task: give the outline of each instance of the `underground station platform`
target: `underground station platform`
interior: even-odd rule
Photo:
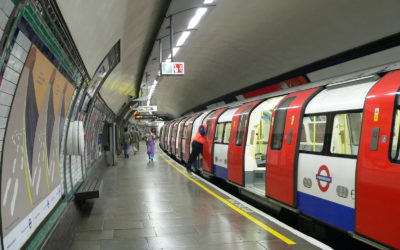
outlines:
[[[292,228],[238,199],[196,175],[187,173],[186,169],[165,154],[158,147],[154,161],[149,161],[144,148],[136,155],[131,155],[129,159],[120,158],[117,166],[106,168],[103,177],[103,187],[100,199],[88,200],[85,205],[92,207],[81,219],[77,227],[71,249],[182,249],[311,249],[330,249],[329,247],[306,235]]]

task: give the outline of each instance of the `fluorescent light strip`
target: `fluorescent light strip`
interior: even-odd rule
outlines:
[[[214,2],[214,0],[206,0],[202,3],[205,4],[210,4]]]
[[[183,45],[189,36],[191,32],[189,31],[184,31],[181,35],[177,42],[176,46],[178,46],[178,47]]]
[[[178,52],[180,48],[178,46],[177,48],[173,48],[173,56],[175,57]]]
[[[207,8],[199,8],[196,12],[194,16],[191,19],[188,25],[187,29],[194,29],[197,25],[201,19],[207,11]]]

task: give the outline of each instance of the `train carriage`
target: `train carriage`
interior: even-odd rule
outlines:
[[[203,148],[203,159],[200,165],[204,174],[224,179],[242,189],[267,198],[266,200],[330,225],[365,241],[400,248],[400,221],[399,217],[400,175],[400,71],[386,72],[391,67],[384,66],[314,83],[291,90],[282,91],[239,103],[234,103],[212,110],[208,110],[183,118],[177,119],[165,125],[163,130],[164,140],[162,144],[165,150],[186,162],[191,151],[191,141],[201,124],[207,125],[206,142]]]

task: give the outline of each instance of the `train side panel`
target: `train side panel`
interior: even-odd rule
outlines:
[[[400,80],[400,71],[395,71],[384,76],[371,90],[366,101],[363,123],[356,180],[356,232],[375,240],[396,248],[400,249],[400,169],[399,146],[399,130],[400,100],[399,96]]]
[[[230,136],[228,152],[228,180],[232,182],[240,185],[244,185],[244,151],[246,144],[248,125],[249,115],[254,108],[260,101],[255,101],[249,103],[243,104],[235,113],[232,119],[231,135]]]
[[[273,123],[270,138],[270,144],[268,148],[266,170],[266,194],[270,197],[282,202],[291,206],[295,206],[295,189],[296,175],[295,171],[298,136],[299,132],[300,124],[302,117],[303,108],[311,97],[318,91],[318,87],[311,89],[293,93],[284,98],[276,108],[273,115]]]

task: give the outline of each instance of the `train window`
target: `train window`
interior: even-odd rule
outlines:
[[[303,122],[302,127],[300,143],[300,150],[310,152],[322,152],[324,144],[324,140],[326,131],[327,115],[314,115],[308,116],[303,118]]]
[[[332,136],[331,139],[330,152],[334,154],[352,155],[354,156],[358,154],[359,142],[360,138],[362,117],[362,113],[346,113],[342,114],[338,114],[334,115]]]
[[[392,138],[391,147],[391,151],[390,155],[392,160],[394,160],[398,161],[399,159],[399,142],[400,136],[399,138],[400,128],[400,109],[397,109],[395,112],[395,121],[393,125]]]
[[[284,136],[285,125],[286,121],[287,110],[290,105],[295,98],[294,96],[286,99],[281,103],[277,109],[275,114],[275,118],[272,135],[272,139],[271,148],[275,150],[279,150],[282,148],[282,144]]]
[[[238,130],[236,140],[236,145],[240,146],[241,144],[242,146],[243,137],[246,125],[247,119],[247,114],[242,114],[239,119]]]
[[[231,129],[231,123],[226,123],[224,131],[223,142],[223,143],[228,144],[229,142],[230,135]]]
[[[255,105],[250,105],[246,107],[242,112],[239,119],[238,130],[236,140],[236,145],[238,146],[242,145],[244,135],[246,126],[247,124],[247,116],[249,112],[254,106]]]
[[[216,131],[214,137],[214,142],[217,143],[222,143],[224,129],[224,125],[226,124],[223,123],[218,123],[216,127]]]
[[[187,133],[187,126],[186,124],[183,128],[182,137],[182,139],[186,139]]]

